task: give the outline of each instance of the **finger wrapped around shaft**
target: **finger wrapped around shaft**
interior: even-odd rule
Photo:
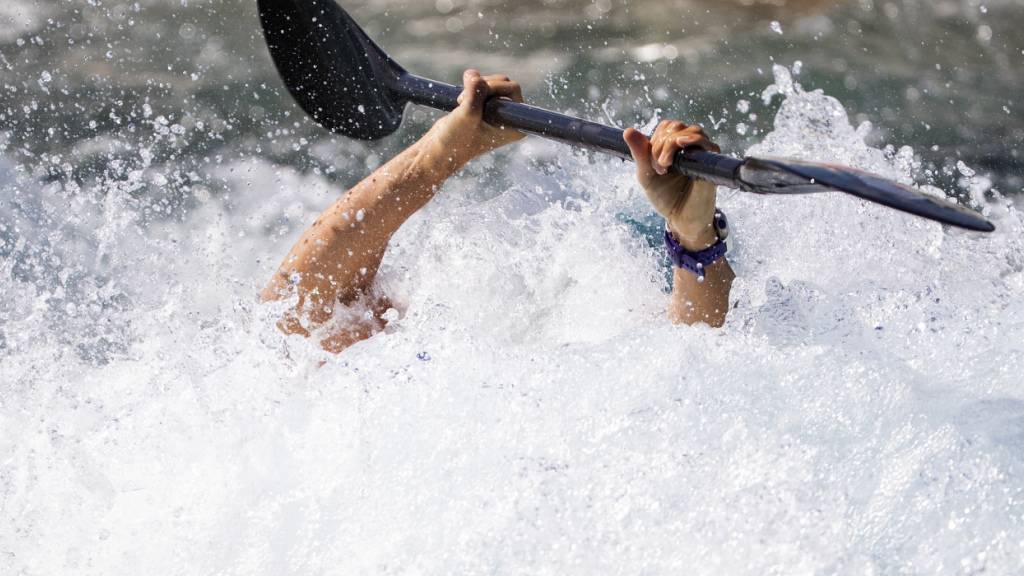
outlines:
[[[523,102],[523,97],[520,85],[516,82],[509,80],[507,76],[485,76],[491,95],[508,98],[517,102]]]
[[[487,81],[483,78],[477,70],[469,69],[464,72],[463,79],[463,90],[457,100],[460,105],[473,113],[481,113],[485,102],[490,93]]]

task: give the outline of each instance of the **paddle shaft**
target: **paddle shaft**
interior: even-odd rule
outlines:
[[[561,142],[593,149],[616,156],[625,160],[633,160],[623,137],[623,130],[616,128],[505,99],[492,98],[485,104],[484,119],[491,124],[508,126],[521,131]],[[675,170],[686,175],[733,188],[746,188],[738,177],[738,170],[743,161],[731,157],[701,150],[689,150],[677,153],[673,165]],[[407,100],[433,108],[450,111],[458,106],[457,99],[462,90],[454,85],[434,81],[406,73],[395,79],[390,85],[391,90]]]

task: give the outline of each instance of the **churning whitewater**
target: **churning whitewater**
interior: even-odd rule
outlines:
[[[388,330],[333,357],[301,337],[284,337],[273,325],[280,308],[257,304],[257,292],[295,236],[341,191],[318,171],[301,173],[259,160],[237,160],[214,168],[224,191],[191,181],[187,208],[159,218],[160,202],[142,202],[131,193],[141,182],[163,177],[146,164],[151,148],[189,134],[158,109],[138,122],[152,133],[129,172],[112,173],[76,190],[12,164],[3,166],[0,394],[0,570],[5,574],[703,573],[1014,573],[1024,570],[1024,350],[1022,218],[1008,200],[984,201],[984,186],[964,175],[963,188],[999,228],[989,237],[951,230],[837,194],[773,199],[722,190],[720,202],[733,222],[734,308],[723,330],[670,325],[664,318],[665,272],[662,256],[630,222],[648,217],[628,164],[579,154],[557,158],[557,145],[530,139],[512,153],[473,164],[398,233],[381,278],[406,311]],[[909,183],[920,170],[912,150],[870,148],[836,99],[800,87],[783,67],[764,97],[782,99],[772,132],[748,152],[846,163]]]

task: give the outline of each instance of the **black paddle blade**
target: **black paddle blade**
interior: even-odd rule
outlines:
[[[950,225],[975,231],[990,232],[995,229],[994,225],[978,213],[949,201],[929,195],[910,187],[867,172],[843,166],[802,162],[790,159],[746,158],[738,174],[749,191],[771,194],[792,194],[839,191],[899,210]]]
[[[401,123],[405,101],[387,88],[406,72],[377,46],[334,0],[258,0],[258,6],[264,35],[274,62],[289,91],[301,107],[318,123],[331,131],[364,140],[378,139],[395,131]]]

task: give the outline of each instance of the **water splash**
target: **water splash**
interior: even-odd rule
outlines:
[[[1020,214],[1004,203],[986,205],[1000,233],[980,238],[837,195],[769,199],[723,189],[721,201],[736,229],[730,257],[739,275],[726,328],[676,327],[665,322],[662,258],[620,215],[642,220],[649,212],[627,168],[617,161],[570,155],[541,170],[533,158],[554,158],[552,143],[530,142],[530,149],[475,163],[395,236],[381,279],[407,312],[385,332],[335,357],[274,330],[275,306],[258,306],[254,294],[302,227],[337,194],[326,177],[247,159],[210,168],[226,194],[197,193],[178,217],[154,218],[131,189],[153,166],[99,180],[72,194],[5,168],[2,291],[0,439],[0,571],[7,573],[183,573],[268,574],[509,571],[697,573],[844,572],[958,569],[1010,573],[1022,571],[1024,402],[1018,379],[1024,368],[1024,248]],[[893,153],[868,146],[837,100],[801,87],[778,67],[767,98],[782,97],[773,132],[748,152],[844,162],[910,183],[914,178],[913,151]]]

